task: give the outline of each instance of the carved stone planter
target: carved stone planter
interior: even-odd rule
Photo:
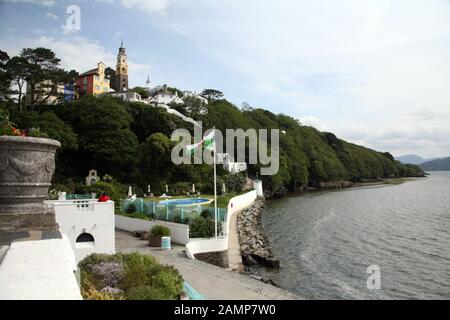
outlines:
[[[0,231],[6,231],[8,232],[26,230],[57,230],[53,210],[47,209],[44,205],[44,201],[47,197],[52,178],[55,168],[55,152],[60,146],[60,142],[50,139],[10,136],[0,136]]]

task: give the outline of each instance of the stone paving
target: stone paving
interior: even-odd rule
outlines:
[[[152,255],[158,258],[161,263],[172,265],[179,270],[186,282],[207,299],[212,300],[285,300],[299,299],[301,298],[287,291],[262,282],[245,275],[225,269],[197,260],[193,260],[186,257],[184,250],[185,246],[174,246],[172,251],[163,251],[159,249],[153,249],[147,246],[147,242],[139,239],[127,232],[116,230],[116,251],[124,253],[139,252],[139,253]]]

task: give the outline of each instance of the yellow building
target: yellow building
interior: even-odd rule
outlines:
[[[78,89],[81,96],[86,95],[97,95],[107,93],[111,91],[110,80],[108,76],[106,76],[105,71],[106,67],[104,63],[100,62],[97,68],[90,70],[79,75],[77,83]]]

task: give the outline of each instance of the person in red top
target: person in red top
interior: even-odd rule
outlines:
[[[108,196],[106,192],[103,192],[101,196],[99,197],[98,202],[106,202],[111,200],[109,196]]]

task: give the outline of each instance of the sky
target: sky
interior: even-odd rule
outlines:
[[[244,103],[296,117],[304,124],[334,133],[340,138],[394,155],[417,154],[425,158],[450,156],[450,0],[277,0],[77,0],[0,0],[0,48],[12,55],[18,54],[22,48],[42,46],[52,49],[62,61],[62,67],[82,72],[94,68],[100,60],[114,68],[118,48],[123,38],[129,61],[129,81],[131,86],[144,86],[148,75],[154,86],[166,83],[184,90],[200,91],[206,88],[220,89],[233,104],[240,106]],[[80,30],[66,28],[71,12],[67,13],[70,4],[80,7]]]

